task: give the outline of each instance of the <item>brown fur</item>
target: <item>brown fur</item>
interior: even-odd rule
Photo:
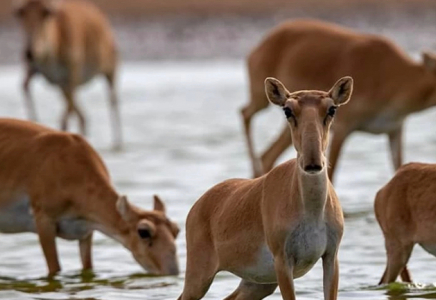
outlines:
[[[411,282],[411,278],[407,268],[407,264],[415,244],[419,244],[430,253],[436,256],[436,203],[435,199],[436,191],[436,165],[432,164],[411,163],[401,167],[396,174],[377,194],[375,201],[375,213],[385,238],[385,243],[387,254],[387,264],[386,269],[379,284],[394,282],[400,273],[403,281]]]
[[[156,195],[155,200],[155,210],[145,211],[129,203],[124,196],[120,197],[112,186],[107,169],[100,157],[81,136],[57,131],[29,122],[10,119],[0,119],[0,208],[0,214],[5,214],[10,207],[22,200],[28,199],[31,211],[26,212],[33,218],[31,230],[16,229],[13,223],[9,228],[1,223],[0,229],[8,233],[31,231],[38,233],[42,248],[44,252],[50,275],[60,271],[55,241],[56,236],[80,240],[80,250],[84,269],[92,268],[91,257],[92,231],[98,230],[118,241],[131,251],[135,259],[146,269],[152,273],[161,275],[178,273],[175,240],[179,228],[166,217],[164,204]],[[67,218],[73,218],[87,223],[87,230],[77,237],[63,236],[60,225]],[[152,238],[140,238],[139,230],[150,230]]]
[[[268,101],[263,92],[263,79],[268,76],[273,76],[281,80],[285,85],[294,90],[313,88],[324,90],[333,84],[336,78],[346,75],[352,76],[356,82],[353,94],[353,101],[341,111],[332,127],[333,136],[329,156],[329,177],[332,178],[343,143],[352,131],[361,131],[378,134],[383,133],[388,134],[390,142],[393,163],[396,170],[402,163],[401,145],[403,122],[410,113],[420,111],[436,104],[436,59],[430,54],[424,54],[424,63],[415,63],[400,49],[390,41],[380,36],[358,33],[326,22],[307,20],[298,20],[284,23],[274,29],[251,53],[248,58],[251,100],[242,110],[249,152],[252,161],[255,178],[273,167],[275,160],[293,143],[287,127],[259,160],[254,152],[250,132],[252,115],[268,106]]]
[[[66,100],[66,109],[61,121],[61,130],[68,130],[68,119],[74,114],[79,118],[81,134],[86,135],[86,121],[83,113],[76,103],[75,96],[77,87],[88,82],[97,75],[103,75],[108,81],[110,96],[111,113],[114,135],[114,148],[121,148],[121,131],[119,107],[115,89],[115,80],[117,60],[117,52],[114,38],[109,25],[104,15],[93,4],[78,0],[63,1],[43,0],[22,0],[16,9],[16,14],[21,20],[26,37],[25,60],[27,72],[23,87],[26,97],[26,102],[30,119],[36,121],[36,114],[29,87],[31,80],[35,74],[42,74],[49,82],[60,87]]]
[[[342,211],[333,187],[328,179],[324,154],[328,141],[328,133],[333,117],[328,115],[329,108],[345,104],[349,99],[352,89],[352,78],[342,78],[330,92],[308,91],[289,93],[279,81],[269,77],[266,82],[266,90],[269,100],[287,111],[288,119],[298,155],[297,158],[280,165],[267,174],[257,179],[231,179],[217,185],[209,190],[195,203],[188,216],[186,226],[187,250],[187,265],[184,290],[179,299],[184,300],[200,299],[205,295],[217,272],[225,270],[233,273],[242,278],[241,284],[227,299],[262,299],[270,294],[279,286],[284,299],[295,299],[293,279],[303,276],[319,258],[323,258],[324,280],[324,294],[326,300],[333,300],[337,298],[338,278],[338,269],[337,252],[343,230],[343,220]]]

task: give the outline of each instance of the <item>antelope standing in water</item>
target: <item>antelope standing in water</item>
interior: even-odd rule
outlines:
[[[256,179],[231,179],[217,185],[209,190],[195,203],[188,216],[186,226],[187,252],[187,265],[184,290],[179,300],[198,299],[203,297],[211,284],[216,273],[223,270],[228,271],[242,278],[240,285],[227,299],[245,299],[249,300],[262,299],[272,293],[279,284],[283,299],[295,299],[293,280],[306,274],[321,257],[323,261],[324,277],[324,299],[333,300],[337,298],[339,271],[337,255],[343,231],[343,216],[341,207],[333,187],[327,175],[327,161],[324,155],[328,144],[329,129],[337,108],[347,103],[351,95],[353,80],[349,77],[344,77],[337,82],[329,92],[315,91],[302,91],[291,93],[276,79],[267,78],[265,84],[267,97],[272,103],[282,107],[287,118],[294,141],[297,157],[278,166],[266,175]]]
[[[380,281],[380,284],[387,284],[395,281],[400,274],[403,281],[408,282],[412,282],[411,277],[407,268],[407,264],[415,244],[418,244],[431,254],[436,256],[436,203],[435,199],[436,191],[436,164],[411,163],[401,167],[396,174],[377,194],[375,200],[375,214],[385,238],[385,245],[387,253],[387,264],[386,269]]]
[[[125,196],[119,196],[111,184],[108,172],[101,158],[81,136],[57,131],[29,122],[10,119],[0,119],[0,233],[34,232],[38,234],[50,275],[57,273],[61,269],[59,264],[55,238],[59,237],[69,240],[79,240],[80,255],[84,269],[92,269],[91,251],[93,230],[97,230],[119,242],[130,251],[135,259],[143,268],[156,275],[175,275],[179,273],[176,252],[175,239],[179,231],[178,226],[167,218],[164,203],[155,195],[154,211],[146,211],[129,203]]]
[[[51,83],[60,87],[66,102],[66,109],[61,120],[61,130],[67,130],[70,117],[75,115],[79,118],[80,132],[85,136],[87,131],[85,116],[76,101],[76,91],[79,86],[88,82],[97,75],[102,75],[106,78],[109,87],[111,116],[114,136],[114,148],[119,149],[122,143],[120,113],[115,86],[115,79],[117,63],[117,52],[114,38],[107,20],[97,7],[85,1],[21,0],[16,5],[16,15],[21,21],[25,34],[25,55],[26,74],[23,86],[29,118],[34,121],[38,120],[30,90],[30,83],[35,74],[41,74]]]
[[[268,148],[259,160],[254,151],[250,130],[253,115],[268,106],[268,101],[263,91],[263,79],[269,75],[280,79],[289,89],[296,90],[311,88],[322,90],[329,88],[336,78],[346,75],[352,76],[356,83],[353,94],[353,101],[343,109],[332,126],[332,139],[329,154],[329,177],[332,178],[343,143],[352,132],[357,131],[388,135],[391,154],[394,167],[398,169],[402,163],[402,136],[404,119],[410,114],[436,105],[436,58],[430,54],[423,54],[423,63],[417,63],[412,60],[400,49],[390,41],[380,36],[359,33],[328,23],[309,20],[299,20],[284,23],[273,30],[251,53],[248,58],[248,68],[250,84],[250,101],[242,110],[246,138],[253,169],[254,176],[257,177],[270,170],[279,156],[293,143],[287,128],[284,128],[277,140]]]

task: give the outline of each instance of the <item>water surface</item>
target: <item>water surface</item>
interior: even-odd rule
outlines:
[[[248,99],[244,64],[240,61],[187,61],[183,62],[148,62],[123,65],[120,76],[120,96],[122,100],[123,129],[125,137],[125,150],[120,153],[112,152],[107,98],[104,81],[97,80],[79,92],[80,103],[88,117],[90,129],[90,141],[106,161],[118,191],[128,195],[131,201],[145,208],[152,208],[152,194],[157,193],[166,201],[170,217],[183,228],[186,216],[193,203],[211,186],[227,178],[251,176],[242,129],[239,109]],[[384,241],[373,213],[373,202],[376,191],[389,180],[393,173],[388,154],[386,137],[356,133],[347,141],[337,173],[336,188],[346,216],[345,234],[340,250],[340,286],[339,299],[406,299],[411,298],[436,299],[435,277],[436,259],[417,247],[409,264],[416,285],[408,286],[397,284],[384,289],[376,287],[385,266]],[[184,229],[177,241],[182,271],[180,276],[160,278],[146,276],[127,251],[115,242],[100,234],[95,235],[94,258],[95,274],[81,274],[77,242],[58,241],[63,272],[53,281],[45,280],[46,266],[35,234],[1,235],[0,252],[0,299],[18,300],[31,299],[72,299],[93,300],[176,299],[182,291],[186,257]],[[436,110],[429,110],[409,118],[406,125],[405,161],[436,162]],[[20,88],[22,73],[20,66],[0,67],[0,116],[22,118],[25,114]],[[58,127],[63,107],[59,92],[42,79],[37,79],[32,86],[40,119],[47,126]],[[280,131],[284,123],[282,112],[276,108],[271,107],[254,118],[255,145],[260,152]],[[295,283],[298,299],[322,299],[322,268],[318,263],[313,270]],[[229,273],[219,273],[206,299],[222,299],[237,287],[239,279]],[[295,151],[289,150],[282,156],[281,161],[295,157]],[[281,299],[278,289],[270,299]]]

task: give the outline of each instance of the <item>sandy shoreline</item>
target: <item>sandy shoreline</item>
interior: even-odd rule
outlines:
[[[222,1],[208,0],[209,6],[205,5],[201,6],[199,1],[189,0],[185,1],[173,0],[158,1],[154,0],[140,0],[118,1],[94,0],[106,3],[104,7],[108,11],[124,61],[151,60],[168,60],[244,58],[272,27],[285,20],[299,18],[315,18],[338,23],[363,31],[386,35],[393,39],[410,52],[415,52],[421,49],[436,49],[436,27],[434,23],[436,16],[436,3],[420,0],[413,2],[401,1],[394,5],[389,1],[384,2],[367,0],[358,2],[351,0],[346,6],[323,3],[317,6],[307,4],[294,5],[292,9],[277,9],[281,2],[295,3],[291,1],[275,0],[276,9],[261,13],[254,11],[272,2],[260,0],[254,0],[252,5],[243,13],[239,13],[236,6],[230,14],[229,5],[230,1]],[[10,19],[0,23],[0,64],[15,64],[21,59],[22,47],[22,38],[18,22]],[[227,13],[197,13],[192,6],[190,12],[171,14],[170,8],[163,14],[153,14],[137,9],[136,14],[131,12],[135,6],[142,4],[143,9],[149,1],[171,3],[197,3],[201,9],[227,9]],[[238,5],[247,4],[248,0],[240,0]],[[122,10],[117,10],[121,2],[125,3]],[[153,11],[157,11],[160,6],[156,4]],[[343,1],[335,0],[336,4]]]

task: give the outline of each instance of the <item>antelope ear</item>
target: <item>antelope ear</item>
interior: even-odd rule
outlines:
[[[353,80],[351,77],[347,76],[338,80],[329,92],[329,97],[334,100],[335,105],[339,106],[342,105],[346,104],[350,99],[353,89]]]
[[[164,203],[160,198],[159,196],[155,195],[154,196],[154,210],[156,211],[160,211],[164,213],[165,215],[166,211],[166,207]]]
[[[136,215],[131,205],[127,199],[127,197],[123,195],[117,200],[116,205],[117,210],[120,214],[124,221],[129,222],[133,221],[136,219]]]
[[[280,81],[274,78],[270,77],[268,77],[265,81],[265,91],[268,98],[270,102],[276,105],[283,106],[290,95],[290,93]]]
[[[436,55],[428,52],[423,52],[422,54],[423,64],[426,69],[434,73],[436,73]]]

